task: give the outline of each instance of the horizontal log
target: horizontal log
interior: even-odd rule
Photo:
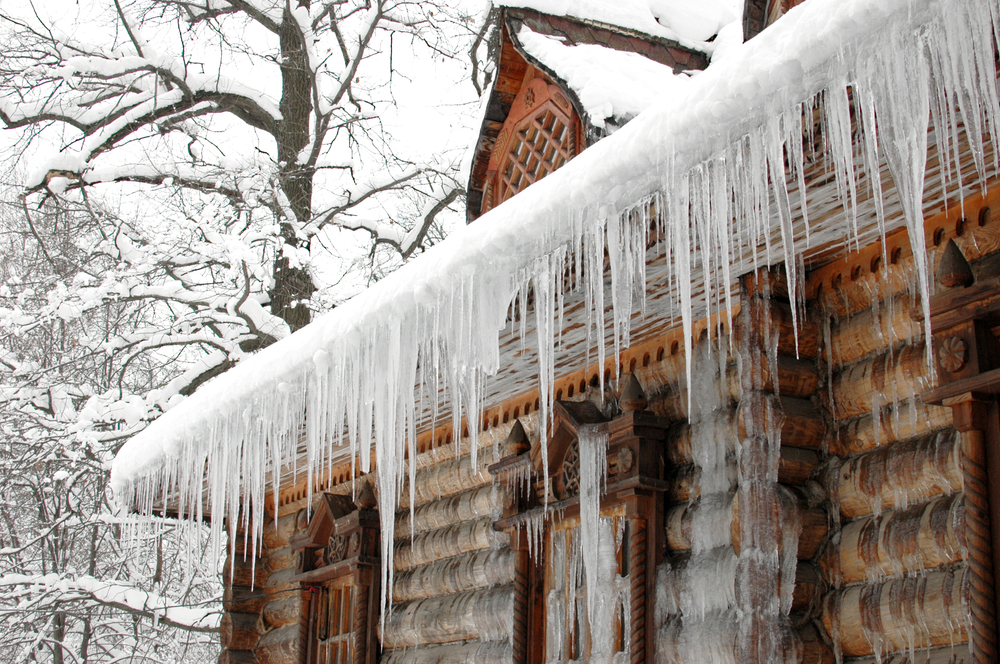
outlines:
[[[464,554],[438,561],[399,573],[394,580],[393,589],[393,602],[402,602],[481,588],[502,585],[514,581],[514,555],[508,548],[499,550],[485,550]]]
[[[873,585],[856,585],[829,594],[824,601],[823,621],[829,635],[839,635],[840,647],[846,656],[865,656],[874,654],[873,641],[883,644],[881,652],[890,652],[967,642],[967,618],[962,590],[965,567],[956,570],[936,571],[925,575],[904,577]]]
[[[780,433],[781,445],[804,449],[822,450],[827,437],[828,426],[826,419],[820,411],[809,400],[781,396],[777,398],[783,417]],[[738,412],[739,431],[741,439],[746,438],[748,434],[744,422],[746,401]]]
[[[396,571],[402,571],[439,560],[482,549],[487,549],[504,542],[507,535],[493,531],[491,517],[484,517],[476,520],[465,522],[437,530],[419,534],[410,541],[397,542],[394,557],[394,563]]]
[[[220,640],[223,648],[238,651],[252,650],[256,645],[260,636],[259,625],[259,616],[255,614],[237,613],[226,611],[222,617],[220,627]]]
[[[248,586],[230,585],[224,585],[223,594],[223,603],[226,610],[238,613],[259,614],[266,600],[260,585],[253,589]]]
[[[275,549],[288,545],[291,537],[296,531],[298,517],[297,514],[287,514],[275,520],[269,517],[265,521],[262,531],[262,538],[265,549]]]
[[[779,452],[778,479],[779,483],[794,486],[802,486],[810,479],[820,462],[820,454],[815,451],[782,445]]]
[[[877,656],[868,656],[851,660],[851,664],[971,664],[972,661],[968,643],[957,642],[953,645],[949,645],[939,648],[907,650],[895,653],[882,653]]]
[[[263,606],[261,614],[265,623],[268,628],[280,627],[289,624],[298,623],[307,604],[303,602],[300,593],[288,593],[271,597]]]
[[[411,530],[410,510],[399,510],[396,515],[395,536],[398,538],[437,529],[463,521],[470,520],[489,515],[498,508],[498,490],[490,483],[479,488],[418,506],[413,513],[413,522]]]
[[[841,516],[855,518],[926,501],[938,495],[955,493],[963,487],[960,446],[954,431],[949,429],[930,435],[880,448],[846,461],[841,466],[836,485],[836,501],[840,506]]]
[[[920,343],[889,353],[885,353],[860,362],[835,374],[830,391],[824,390],[820,392],[826,406],[836,419],[845,419],[871,413],[876,409],[892,403],[910,399],[933,386],[924,352],[924,344]]]
[[[512,634],[514,617],[514,592],[513,583],[497,588],[481,589],[417,600],[395,606],[386,620],[382,635],[383,646],[389,648],[411,647],[429,644],[439,644],[462,640],[479,639],[489,641],[508,640]]]
[[[692,444],[692,431],[691,424],[686,420],[671,427],[667,432],[666,444],[668,461],[675,466],[691,463],[694,459]],[[717,412],[711,444],[717,444],[718,439],[724,442],[727,454],[735,454],[739,436],[737,424],[737,410],[733,408],[728,408]]]
[[[778,393],[788,397],[806,399],[817,393],[819,382],[818,370],[812,360],[798,360],[792,357],[778,355]],[[681,373],[672,377],[666,384],[672,387],[650,401],[649,410],[660,416],[676,421],[687,421],[687,391],[683,384],[677,385],[677,378],[684,375],[683,368]],[[727,366],[723,396],[729,403],[734,404],[739,401],[742,391],[737,365],[734,363]],[[768,392],[776,391],[770,375],[765,366],[765,372],[763,389]]]
[[[921,337],[924,333],[921,321],[914,321],[910,314],[913,302],[909,296],[891,298],[883,302],[874,301],[877,306],[870,306],[831,325],[827,358],[832,357],[832,366],[837,367],[853,363],[867,355],[877,352],[881,353],[888,349]]]
[[[701,483],[702,469],[692,463],[674,469],[674,473],[669,480],[666,495],[667,502],[672,504],[681,503],[686,503],[701,497]],[[735,489],[738,475],[738,469],[734,458],[726,461],[725,472],[727,477],[729,490]]]
[[[468,455],[443,461],[434,465],[419,469],[416,474],[415,497],[418,505],[463,492],[491,483],[492,479],[487,467],[493,463],[493,455],[484,453],[478,456],[478,467],[474,467]],[[410,506],[409,478],[408,477],[399,496],[399,508],[404,509]]]
[[[466,643],[421,647],[423,648],[404,648],[393,650],[384,650],[379,658],[380,664],[510,664],[513,660],[513,650],[509,641],[484,642],[472,641]]]
[[[219,657],[218,664],[259,664],[259,661],[252,651],[239,651],[223,649]]]
[[[298,566],[299,558],[301,554],[301,550],[295,549],[287,545],[276,549],[266,550],[262,560],[265,571],[269,574],[283,569],[294,568]]]
[[[935,430],[953,425],[951,408],[939,406],[926,405],[918,398],[895,403],[879,410],[877,414],[870,414],[848,422],[839,428],[832,441],[830,452],[840,456],[848,456],[872,450],[879,446],[923,435]]]
[[[778,477],[779,483],[795,486],[801,486],[809,480],[820,461],[820,454],[814,451],[786,446],[782,446],[780,450]],[[692,463],[674,468],[672,475],[668,482],[666,497],[668,504],[682,503],[700,498],[702,469]],[[737,484],[738,470],[735,457],[727,460],[725,471],[728,481],[727,490],[734,490]]]
[[[300,582],[295,578],[297,570],[293,568],[287,568],[271,573],[267,578],[262,588],[263,592],[268,594],[281,593],[291,591],[300,588]]]
[[[814,625],[808,624],[796,630],[802,646],[799,660],[800,664],[835,664],[836,660],[835,654]],[[882,664],[890,664],[886,662]]]
[[[252,586],[256,587],[261,585],[264,581],[266,574],[262,558],[236,556],[235,560],[227,559],[223,571],[224,585]]]
[[[799,561],[797,565],[791,610],[792,615],[806,615],[811,613],[813,609],[819,606],[825,584],[822,575],[816,566],[810,562]]]
[[[260,664],[297,664],[302,661],[301,648],[303,644],[303,638],[299,624],[289,624],[279,628],[271,630],[261,636],[254,651]]]
[[[831,548],[820,563],[829,583],[836,586],[873,578],[932,569],[961,560],[965,528],[963,494],[960,492],[901,510],[891,511],[853,521],[843,526],[838,546]]]
[[[666,525],[665,529],[668,548],[672,552],[685,552],[694,549],[701,551],[707,550],[731,544],[729,527],[733,517],[733,496],[720,496],[708,501],[700,502],[693,505],[679,505],[668,509],[665,521]]]
[[[801,529],[798,538],[797,549],[797,559],[802,560],[812,560],[819,550],[825,539],[829,530],[829,518],[825,509],[818,507],[809,507],[805,499],[796,490],[789,490],[792,501],[781,501],[780,514],[774,514],[769,517],[781,526],[781,532],[797,519]],[[731,536],[735,552],[740,553],[740,520],[739,495],[733,500],[733,516],[731,524]],[[795,508],[798,514],[787,514],[784,510]]]
[[[778,333],[778,355],[793,357],[815,359],[818,355],[820,336],[819,329],[813,321],[800,315],[798,319],[797,335],[793,323],[792,310],[787,303],[770,300],[770,307],[754,307],[748,322],[759,330],[768,330],[770,334]],[[739,338],[738,328],[744,319],[739,317],[734,323],[734,338]]]
[[[705,621],[684,621],[683,616],[675,616],[663,622],[656,634],[656,658],[648,657],[646,661],[659,662],[686,662],[694,664],[713,663],[734,663],[738,661],[736,655],[736,645],[738,630],[733,612],[709,615]]]

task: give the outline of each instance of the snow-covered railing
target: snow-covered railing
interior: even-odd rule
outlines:
[[[691,339],[694,286],[728,304],[731,282],[741,274],[774,259],[786,262],[791,297],[796,298],[796,256],[809,247],[857,238],[858,178],[879,171],[880,159],[888,163],[904,211],[927,310],[927,269],[921,213],[929,121],[933,116],[939,153],[952,173],[959,132],[967,130],[979,177],[985,177],[984,136],[997,137],[998,115],[994,45],[1000,32],[997,0],[810,0],[690,81],[685,96],[665,99],[558,171],[487,214],[358,297],[212,381],[131,440],[118,454],[111,475],[117,497],[145,512],[171,494],[184,514],[202,517],[205,479],[214,541],[220,543],[224,524],[244,525],[253,545],[260,539],[269,470],[295,461],[299,427],[305,424],[309,479],[331,461],[331,442],[345,436],[365,472],[374,442],[381,513],[393,514],[407,459],[413,464],[419,394],[448,394],[457,440],[462,418],[478,423],[485,379],[500,369],[499,336],[511,304],[533,287],[539,369],[541,439],[545,441],[554,379],[554,343],[562,305],[563,276],[568,265],[577,266],[599,361],[604,362],[603,252],[610,254],[615,348],[627,343],[634,291],[643,292],[649,210],[655,209],[678,296],[690,377]],[[806,195],[802,118],[822,100],[824,148],[847,213],[835,222],[810,228],[801,203]],[[885,233],[880,177],[867,177],[876,204],[878,231]],[[383,560],[392,563],[393,519],[383,519]],[[863,131],[852,143],[851,103]],[[391,595],[392,568],[386,565],[382,586]]]

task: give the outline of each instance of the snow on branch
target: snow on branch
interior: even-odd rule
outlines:
[[[89,601],[113,607],[181,629],[197,632],[217,632],[220,626],[221,611],[214,607],[193,607],[176,605],[169,599],[128,584],[97,579],[86,575],[74,578],[55,574],[36,575],[6,574],[0,577],[0,588],[19,599],[19,612],[29,608],[37,610],[51,609],[68,602]]]

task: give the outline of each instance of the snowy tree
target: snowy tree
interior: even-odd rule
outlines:
[[[216,559],[164,566],[173,555],[177,524],[164,523],[161,536],[138,544],[150,556],[127,556],[104,489],[109,460],[125,439],[207,380],[254,351],[309,323],[312,311],[332,304],[443,236],[443,220],[457,209],[462,189],[458,179],[460,152],[432,153],[398,139],[393,122],[398,87],[416,67],[413,60],[450,61],[474,37],[469,17],[442,3],[375,0],[93,0],[76,3],[46,2],[0,8],[0,124],[26,174],[17,193],[4,195],[0,289],[0,614],[0,657],[6,661],[108,661],[127,654],[151,661],[195,661],[218,621]],[[353,286],[320,290],[343,279]],[[168,636],[175,626],[188,636]]]
[[[403,1],[143,0],[129,3],[94,0],[72,18],[86,21],[87,29],[69,31],[65,21],[46,20],[40,6],[20,15],[1,13],[7,47],[0,58],[0,119],[8,129],[21,130],[21,146],[43,145],[54,155],[36,160],[26,187],[35,201],[51,197],[82,202],[118,183],[118,210],[132,208],[134,218],[149,218],[149,195],[188,229],[188,237],[163,238],[158,228],[151,243],[121,227],[112,241],[124,259],[167,273],[171,293],[158,295],[194,312],[156,343],[188,342],[193,336],[217,337],[197,342],[220,352],[211,355],[216,367],[233,360],[232,348],[251,349],[297,329],[310,320],[309,301],[316,288],[315,272],[309,268],[310,246],[329,238],[325,231],[334,227],[368,231],[375,246],[389,246],[404,258],[420,250],[437,231],[434,220],[460,196],[455,158],[407,154],[386,130],[381,115],[391,106],[396,59],[412,58],[414,47],[446,57],[456,52],[450,41],[464,25],[462,15],[433,3]],[[228,271],[236,290],[225,297],[200,291],[206,271]]]
[[[108,300],[83,312],[71,312],[64,301],[52,295],[87,282],[92,274],[101,274],[116,265],[106,254],[88,249],[101,230],[90,216],[47,206],[29,217],[9,207],[0,208],[0,340],[0,606],[0,658],[4,661],[101,662],[125,657],[151,661],[209,661],[216,649],[213,637],[219,622],[217,562],[214,557],[178,565],[163,564],[165,560],[181,560],[192,549],[176,547],[177,526],[166,521],[155,536],[133,547],[119,539],[120,525],[107,504],[105,481],[107,464],[123,437],[140,425],[142,408],[130,413],[106,411],[103,420],[96,407],[107,394],[132,395],[148,391],[171,374],[149,362],[128,362],[128,356],[105,352],[100,344],[135,329],[157,312],[146,302]],[[120,410],[135,397],[112,399]],[[197,535],[197,528],[186,528],[185,536]]]

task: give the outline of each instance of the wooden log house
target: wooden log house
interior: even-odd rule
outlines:
[[[539,385],[539,350],[524,347],[524,319],[541,298],[537,289],[510,307],[508,330],[499,336],[501,368],[491,382],[476,420],[422,419],[408,452],[395,512],[382,510],[380,483],[343,452],[312,475],[283,468],[278,492],[266,507],[260,543],[235,536],[225,577],[222,662],[259,664],[657,662],[969,664],[999,661],[996,608],[1000,579],[1000,219],[1000,185],[990,161],[964,133],[950,138],[964,180],[957,181],[933,122],[926,157],[920,226],[909,225],[888,158],[858,177],[854,204],[832,173],[831,143],[846,139],[849,159],[861,162],[864,109],[854,107],[841,137],[821,117],[833,94],[802,110],[803,173],[784,163],[792,189],[807,188],[789,223],[797,234],[807,208],[812,231],[854,224],[853,240],[810,245],[788,261],[774,260],[731,275],[730,303],[684,325],[674,306],[678,277],[662,254],[663,228],[654,224],[646,237],[645,312],[633,314],[627,344],[602,360],[593,349],[587,306],[567,285],[560,344],[549,382]],[[539,38],[646,59],[682,77],[713,66],[710,47],[610,22],[602,15],[547,15],[523,1],[496,10],[495,76],[471,167],[467,214],[473,227],[542,177],[561,182],[555,172],[591,146],[614,143],[632,117],[587,106],[585,84],[528,41]],[[768,32],[808,28],[810,5],[786,0],[746,0],[742,23],[746,39],[766,43]],[[392,533],[392,586],[384,619],[379,608],[385,589],[383,532]],[[922,303],[920,261],[929,266],[928,299]],[[780,203],[765,192],[765,215],[781,216]],[[652,198],[644,203],[652,218],[665,213]],[[992,0],[970,0],[969,4],[1000,12]],[[927,257],[915,251],[914,232],[922,234]],[[597,487],[596,517],[586,496]],[[968,114],[960,124],[985,130]],[[616,338],[612,318],[599,324]]]

